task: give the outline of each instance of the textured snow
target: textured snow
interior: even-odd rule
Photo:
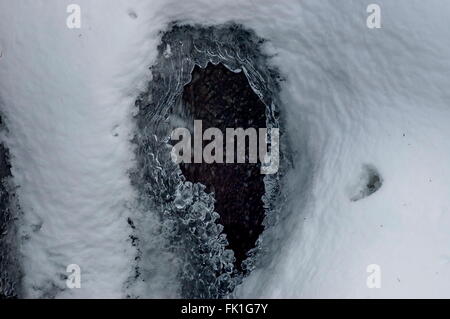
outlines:
[[[149,77],[148,68],[156,57],[159,34],[170,22],[216,24],[234,21],[254,30],[261,37],[269,39],[264,48],[287,81],[282,82],[281,106],[293,151],[294,167],[285,180],[283,191],[287,197],[286,207],[277,226],[268,230],[263,238],[267,251],[260,265],[237,290],[238,297],[450,297],[450,92],[450,31],[448,18],[450,3],[444,0],[403,0],[377,1],[382,7],[382,30],[369,30],[365,24],[367,3],[363,1],[243,1],[231,0],[151,1],[76,1],[82,8],[82,30],[66,29],[66,3],[59,1],[0,0],[0,95],[9,133],[5,140],[11,154],[12,171],[23,216],[19,223],[23,294],[27,297],[126,297],[133,271],[136,248],[132,246],[127,218],[142,215],[140,209],[135,207],[135,190],[131,187],[127,171],[134,166],[132,143],[134,101]],[[152,266],[146,275],[146,283],[132,287],[134,296],[175,296],[176,278],[168,271],[170,258],[161,258],[149,233],[142,241],[150,246],[146,259]],[[351,200],[367,165],[376,168],[384,182],[378,191],[358,201]],[[65,289],[66,265],[79,264],[82,270],[82,289]],[[382,272],[382,289],[369,289],[366,285],[368,264],[379,264]],[[146,223],[155,224],[149,216]]]
[[[126,217],[131,214],[127,204],[134,196],[126,172],[132,164],[132,153],[129,141],[132,105],[138,85],[137,78],[146,72],[144,54],[129,60],[129,50],[139,39],[129,36],[139,25],[127,15],[128,4],[117,2],[113,9],[104,2],[80,1],[83,12],[83,29],[71,30],[66,27],[66,4],[60,1],[0,1],[0,21],[2,57],[0,61],[0,94],[3,100],[3,109],[10,134],[6,141],[11,151],[14,177],[24,216],[20,228],[24,297],[124,297],[124,283],[132,273],[130,264],[135,254],[128,237],[131,232]],[[82,289],[67,290],[64,277],[68,264],[79,264],[82,272]]]

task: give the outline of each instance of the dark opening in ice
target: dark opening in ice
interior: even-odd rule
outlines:
[[[263,176],[260,172],[260,163],[247,163],[181,163],[181,170],[186,179],[192,182],[199,182],[205,185],[208,192],[215,192],[215,211],[220,215],[219,223],[223,225],[229,244],[229,248],[235,252],[236,266],[239,270],[241,263],[246,257],[246,253],[255,246],[255,242],[263,230],[264,210],[262,198],[265,190]],[[227,128],[253,128],[257,129],[266,127],[265,106],[252,89],[244,73],[240,72],[236,73],[229,70],[222,64],[214,65],[209,63],[206,68],[195,67],[192,73],[192,81],[184,87],[182,98],[183,104],[194,120],[202,120],[203,130],[214,126],[224,132]],[[246,143],[246,154],[248,154],[248,143]],[[204,147],[208,142],[203,142]],[[225,147],[224,152],[228,152]]]
[[[287,144],[280,142],[279,157],[280,169],[274,174],[261,175],[260,164],[177,164],[171,155],[177,140],[170,137],[176,128],[189,129],[195,120],[202,120],[203,132],[210,127],[215,127],[225,135],[224,128],[236,129],[259,128],[278,129],[282,141],[283,131],[280,123],[279,102],[279,72],[268,63],[271,57],[263,53],[266,41],[242,26],[231,22],[223,25],[179,25],[175,21],[161,35],[157,61],[151,68],[152,76],[148,87],[136,101],[139,111],[136,117],[135,149],[137,164],[132,173],[132,181],[139,193],[139,202],[145,212],[154,212],[161,222],[160,234],[166,249],[174,259],[173,265],[179,267],[180,295],[187,298],[221,298],[233,295],[234,288],[241,283],[243,278],[260,265],[265,232],[276,224],[283,206],[280,196],[280,180],[286,170],[283,159]],[[139,248],[139,258],[137,262],[137,281],[147,265],[144,261],[148,250]],[[273,144],[271,136],[267,140],[267,150],[271,152]]]

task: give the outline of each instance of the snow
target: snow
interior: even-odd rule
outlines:
[[[135,204],[135,192],[127,175],[134,162],[132,141],[134,101],[151,75],[148,69],[156,57],[160,31],[170,22],[218,24],[233,20],[255,30],[258,35],[269,40],[264,48],[286,79],[282,84],[282,105],[295,165],[283,183],[287,201],[279,225],[267,231],[264,244],[268,250],[261,266],[250,275],[237,290],[238,297],[359,297],[363,298],[398,297],[450,297],[450,124],[450,92],[450,31],[447,13],[450,6],[446,1],[378,0],[382,10],[382,29],[370,30],[365,25],[367,3],[360,1],[268,1],[208,0],[174,1],[76,0],[82,10],[82,29],[69,29],[65,26],[67,1],[16,1],[0,0],[0,95],[9,133],[5,140],[12,156],[13,174],[23,215],[19,223],[24,297],[126,297],[137,251],[128,237],[133,233],[127,222],[128,216],[139,218],[143,212]],[[157,250],[145,255],[149,263],[155,263],[146,275],[146,283],[132,288],[134,294],[142,297],[173,296],[174,277],[167,272]],[[359,184],[365,165],[376,168],[383,180],[381,188],[371,196],[351,202],[353,187]],[[68,264],[79,264],[82,271],[82,288],[69,290],[62,279]],[[381,289],[369,289],[366,284],[369,264],[381,266]],[[142,243],[154,244],[149,236]]]
[[[134,195],[126,172],[132,164],[132,154],[130,142],[131,112],[138,80],[147,69],[136,66],[148,64],[148,52],[142,52],[130,62],[127,61],[127,48],[135,46],[138,39],[126,36],[140,26],[127,15],[127,6],[124,1],[98,15],[105,7],[89,1],[79,2],[86,14],[82,20],[83,28],[77,31],[66,28],[66,4],[59,1],[21,2],[0,1],[1,45],[4,53],[0,63],[0,94],[4,101],[7,126],[10,132],[7,143],[11,151],[15,183],[20,186],[18,194],[23,212],[23,219],[20,226],[24,272],[23,287],[25,297],[55,296],[60,297],[124,297],[124,284],[131,272],[130,262],[135,254],[128,237],[132,233],[126,221],[131,212],[127,205]],[[70,264],[79,264],[82,272],[82,289],[68,290],[61,276],[68,275],[65,268]]]

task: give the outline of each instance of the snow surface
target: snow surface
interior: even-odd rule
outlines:
[[[128,6],[124,1],[112,7],[105,2],[81,1],[83,28],[77,31],[66,28],[66,8],[68,1],[0,1],[1,46],[3,54],[0,65],[1,90],[7,126],[10,132],[7,142],[12,154],[13,172],[23,213],[21,236],[24,273],[23,284],[25,297],[124,297],[124,284],[132,272],[130,265],[135,253],[128,238],[131,230],[127,223],[127,216],[131,214],[127,204],[134,196],[126,171],[132,164],[132,154],[130,142],[131,112],[139,82],[146,70],[148,51],[139,53],[139,45],[149,44],[149,40],[129,37],[139,26],[139,22],[130,18],[127,13]],[[70,264],[79,264],[82,272],[82,289],[68,290],[61,276],[66,275],[66,267]],[[129,59],[130,47],[138,56]]]
[[[19,223],[24,297],[125,297],[129,292],[142,297],[175,296],[176,277],[166,272],[170,269],[156,249],[145,257],[157,267],[146,274],[147,283],[130,288],[136,251],[128,236],[133,232],[127,223],[127,217],[143,214],[135,205],[136,194],[129,181],[128,170],[133,167],[132,144],[134,101],[149,79],[148,67],[155,59],[160,30],[164,30],[169,22],[216,24],[234,21],[255,30],[258,35],[269,40],[264,48],[287,81],[282,83],[281,106],[293,151],[294,167],[287,176],[283,190],[288,199],[279,225],[267,231],[265,244],[269,251],[261,267],[253,272],[237,290],[238,297],[359,297],[363,298],[396,297],[450,297],[450,67],[450,3],[444,0],[377,0],[382,9],[382,29],[370,30],[365,26],[367,1],[274,1],[200,0],[180,1],[98,0],[56,1],[0,0],[0,95],[9,133],[4,139],[12,155],[13,174],[23,215]],[[376,167],[384,183],[377,192],[356,202],[350,200],[366,166]],[[82,8],[82,28],[71,30],[66,27],[66,5],[77,2]],[[66,265],[79,264],[82,270],[82,289],[65,289]],[[366,266],[378,263],[382,272],[382,289],[368,289]],[[153,246],[150,236],[141,240]]]

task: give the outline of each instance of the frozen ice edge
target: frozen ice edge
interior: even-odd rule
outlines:
[[[21,286],[20,282],[21,274],[21,267],[18,259],[17,238],[17,228],[15,224],[18,218],[20,211],[16,196],[10,169],[10,165],[9,152],[6,146],[0,139],[0,299],[8,298],[16,298],[21,296]],[[7,132],[0,112],[0,133],[2,136]]]

